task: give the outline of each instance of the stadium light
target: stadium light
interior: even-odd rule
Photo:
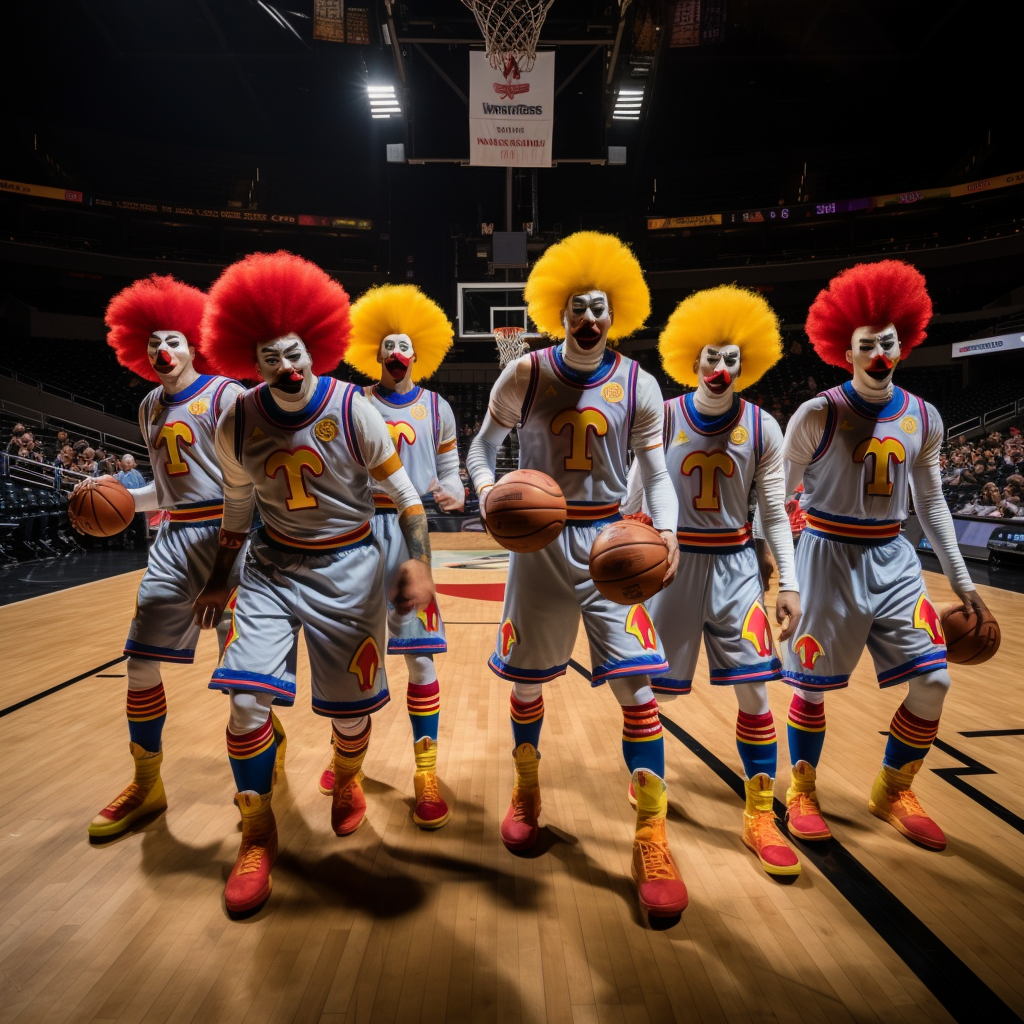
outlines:
[[[401,108],[393,85],[367,85],[366,89],[370,107],[371,117],[375,119],[383,119],[401,115]]]
[[[644,88],[639,89],[620,89],[616,95],[615,104],[612,115],[613,120],[639,121],[644,98]]]

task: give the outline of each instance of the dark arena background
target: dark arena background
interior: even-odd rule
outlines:
[[[485,41],[473,11],[459,0],[74,0],[6,5],[0,167],[0,578],[0,1022],[323,1022],[630,1024],[670,1022],[1018,1022],[1024,1018],[1024,712],[1015,643],[1024,632],[1024,145],[1014,4],[818,0],[476,0],[477,13],[500,7],[522,18],[547,5],[533,72],[500,68],[481,108],[470,75]],[[850,378],[817,356],[804,327],[810,305],[835,275],[856,264],[902,259],[924,274],[934,310],[925,341],[896,369],[896,384],[931,403],[942,416],[941,489],[968,572],[1001,627],[1003,648],[986,664],[954,664],[941,724],[914,790],[948,837],[942,852],[911,844],[866,808],[899,690],[878,688],[866,649],[846,688],[828,697],[829,732],[817,783],[832,838],[805,843],[786,832],[789,685],[767,684],[780,746],[774,810],[804,869],[789,886],[768,875],[742,841],[744,790],[730,686],[712,686],[702,649],[690,695],[662,705],[669,838],[690,906],[667,926],[640,912],[629,852],[634,827],[618,712],[581,628],[564,676],[546,685],[539,840],[528,852],[507,851],[499,833],[511,786],[508,682],[489,672],[508,577],[509,555],[485,529],[465,460],[500,370],[496,328],[539,350],[559,342],[529,320],[523,290],[531,269],[549,248],[581,229],[618,235],[636,255],[651,293],[651,316],[617,348],[655,377],[666,400],[686,392],[662,369],[657,340],[675,306],[698,290],[734,283],[765,298],[780,319],[784,357],[743,395],[786,425],[802,403]],[[167,711],[162,772],[168,806],[104,842],[86,834],[90,820],[127,779],[125,630],[165,511],[141,512],[115,537],[82,536],[67,518],[70,492],[95,475],[150,481],[156,456],[139,431],[138,407],[153,385],[119,364],[107,342],[106,305],[133,281],[160,273],[205,290],[245,255],[284,250],[318,264],[355,299],[377,284],[416,284],[454,325],[454,345],[426,385],[453,407],[465,508],[447,513],[426,493],[433,577],[449,644],[435,659],[442,704],[436,774],[453,818],[434,832],[415,825],[405,660],[386,655],[392,703],[375,715],[362,784],[369,810],[358,833],[335,836],[317,781],[330,757],[328,723],[309,708],[310,669],[304,640],[298,644],[295,706],[277,709],[289,739],[273,790],[279,842],[271,898],[249,914],[228,913],[223,897],[240,835],[224,735],[228,701],[206,685],[219,660],[215,635],[203,632],[192,664],[164,664]],[[938,610],[959,602],[913,509],[902,525]],[[510,148],[520,129],[485,138],[485,117],[544,108],[541,145]],[[497,451],[498,477],[520,465],[515,429]],[[777,571],[763,597],[776,644]],[[342,362],[333,377],[373,385]]]

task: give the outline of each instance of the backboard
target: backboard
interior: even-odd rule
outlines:
[[[520,326],[530,330],[535,329],[527,314],[526,304],[523,296],[524,282],[459,282],[457,286],[457,314],[459,339],[464,340],[475,340],[494,344],[493,332],[495,327]]]

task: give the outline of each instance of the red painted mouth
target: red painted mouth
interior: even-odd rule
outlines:
[[[708,390],[717,395],[722,394],[729,388],[732,383],[732,377],[728,370],[720,370],[703,378],[704,383]]]
[[[176,367],[176,363],[165,350],[160,350],[157,355],[154,361],[154,367],[158,373],[168,373]]]
[[[412,361],[412,358],[407,359],[401,355],[395,354],[386,359],[384,365],[390,375],[396,382],[403,380],[407,374]]]
[[[275,381],[272,386],[282,391],[287,394],[297,394],[301,389],[304,381],[304,377],[302,373],[294,371],[284,374]]]
[[[896,361],[891,360],[883,355],[876,355],[865,371],[871,378],[877,381],[884,381],[892,372],[896,364]]]
[[[601,339],[601,329],[596,323],[589,321],[581,325],[576,331],[572,332],[572,336],[579,347],[584,350],[588,350],[594,347]]]

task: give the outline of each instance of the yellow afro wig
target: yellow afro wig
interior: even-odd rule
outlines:
[[[741,350],[741,376],[736,390],[749,387],[762,377],[782,356],[782,342],[778,318],[767,301],[755,292],[732,285],[722,285],[715,288],[698,291],[680,303],[669,318],[659,338],[659,350],[665,372],[679,384],[696,387],[700,381],[693,365],[706,345],[736,344]]]
[[[437,370],[452,344],[454,332],[451,324],[440,307],[413,284],[379,285],[365,292],[351,307],[352,335],[345,359],[350,366],[371,379],[379,379],[380,365],[377,358],[382,340],[390,334],[407,334],[412,341],[416,357],[411,369],[413,382],[428,378]]]
[[[585,231],[576,233],[547,249],[531,270],[524,293],[529,309],[529,315],[540,331],[557,338],[564,337],[562,314],[571,296],[593,290],[604,291],[608,296],[614,320],[607,336],[611,341],[626,337],[641,327],[650,313],[650,297],[639,263],[627,246],[616,237],[602,233]]]

